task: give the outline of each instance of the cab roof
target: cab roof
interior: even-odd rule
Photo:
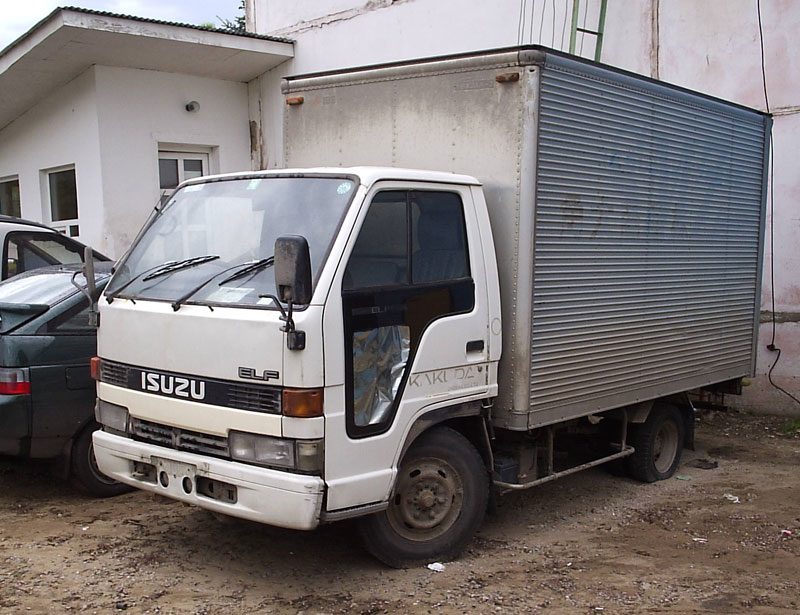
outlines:
[[[380,180],[411,181],[421,181],[439,183],[481,186],[481,182],[471,176],[445,172],[392,167],[366,166],[356,167],[323,167],[280,169],[250,172],[241,172],[200,177],[184,182],[185,185],[218,181],[222,180],[270,177],[296,177],[330,175],[343,177],[347,176],[357,178],[362,185],[369,186]]]

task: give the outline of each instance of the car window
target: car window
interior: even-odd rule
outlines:
[[[88,300],[83,300],[78,305],[50,321],[47,326],[47,333],[76,334],[95,334],[96,328],[89,323],[89,305]]]
[[[59,264],[74,264],[82,262],[82,247],[55,233],[17,232],[7,234],[5,250],[5,278],[45,266]]]

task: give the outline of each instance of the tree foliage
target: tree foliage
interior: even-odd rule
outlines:
[[[245,2],[245,0],[240,1],[239,9],[242,14],[237,16],[230,20],[217,17],[220,22],[220,28],[234,32],[246,32]]]

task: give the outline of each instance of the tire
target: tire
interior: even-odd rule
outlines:
[[[481,524],[486,513],[489,497],[489,477],[485,464],[475,447],[461,433],[446,427],[437,427],[423,434],[412,445],[401,462],[395,486],[387,510],[359,519],[359,530],[366,549],[379,560],[392,567],[399,568],[426,562],[451,560],[461,553]]]
[[[81,432],[74,441],[71,458],[71,477],[78,488],[93,496],[100,497],[110,497],[131,491],[133,488],[110,478],[101,473],[97,465],[93,449],[92,434],[100,426],[93,422]]]
[[[653,407],[647,419],[643,424],[634,426],[632,443],[636,452],[628,458],[628,470],[631,476],[643,482],[653,482],[670,478],[677,470],[680,460],[685,438],[685,423],[680,411],[672,405],[658,405]]]

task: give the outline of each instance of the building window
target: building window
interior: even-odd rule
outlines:
[[[160,151],[159,156],[159,186],[161,190],[173,190],[183,181],[208,174],[208,154],[204,153],[180,152],[174,152]]]
[[[58,231],[72,237],[79,236],[77,186],[75,169],[74,168],[60,169],[47,172],[47,180],[50,210],[50,220]]]
[[[0,180],[0,214],[15,217],[21,217],[20,193],[19,188],[19,180],[16,178]]]

